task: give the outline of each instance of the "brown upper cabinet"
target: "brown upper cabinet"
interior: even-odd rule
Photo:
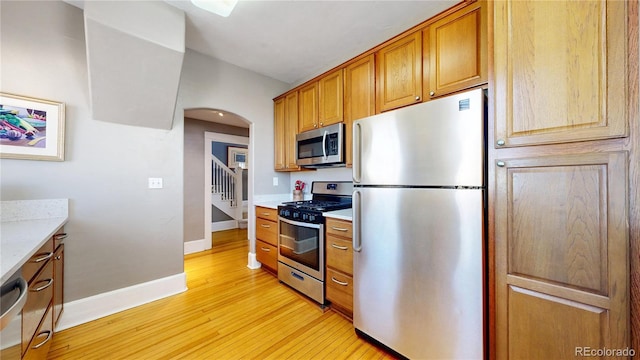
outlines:
[[[319,127],[327,126],[333,124],[343,122],[343,104],[344,94],[343,69],[339,69],[323,77],[318,81],[319,87],[319,112],[318,116],[319,120]]]
[[[485,84],[487,80],[487,1],[478,1],[455,12],[433,23],[423,31],[423,74],[424,96],[425,100],[450,94],[462,90]]]
[[[422,98],[422,32],[418,31],[392,42],[375,53],[376,69],[376,109],[377,113],[420,102]]]
[[[317,128],[319,123],[318,118],[318,82],[315,81],[299,89],[299,107],[298,130],[299,133]]]
[[[352,125],[353,121],[370,116],[375,114],[375,70],[374,55],[369,55],[347,66],[344,73],[345,81],[344,112],[346,145],[346,167],[352,166]]]
[[[622,137],[628,134],[627,116],[628,60],[625,51],[629,35],[627,29],[627,1],[554,2],[542,1],[495,1],[494,40],[495,106],[495,130],[494,147],[507,147]]]
[[[286,168],[285,143],[285,97],[280,97],[274,101],[274,170],[282,170]]]
[[[295,151],[295,137],[297,133],[298,125],[298,91],[292,91],[285,96],[279,98],[274,101],[274,150],[275,154],[274,159],[274,167],[276,171],[285,171],[300,170],[296,164]]]

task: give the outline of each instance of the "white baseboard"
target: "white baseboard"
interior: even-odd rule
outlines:
[[[189,241],[184,243],[184,255],[204,251],[208,249],[207,247],[207,243],[205,239],[200,239],[202,240],[197,240]]]
[[[248,264],[247,266],[248,268],[253,270],[258,269],[261,267],[261,263],[257,261],[256,254],[254,253],[249,252],[248,255]]]
[[[56,327],[55,331],[60,331],[138,306],[186,291],[186,276],[185,272],[178,274],[144,283],[73,301],[64,304],[64,310]]]
[[[213,222],[211,224],[211,232],[218,231],[234,229],[238,227],[237,220],[229,220],[225,221]]]

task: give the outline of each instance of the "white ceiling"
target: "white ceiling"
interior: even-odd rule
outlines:
[[[210,13],[196,7],[186,0],[164,0],[169,4],[186,12],[186,47],[193,50],[295,86],[368,50],[461,1],[459,0],[415,0],[411,1],[397,0],[376,1],[298,0],[281,1],[271,0],[240,0],[231,15],[226,18]],[[83,8],[84,0],[64,0],[70,4]]]
[[[170,4],[186,12],[186,46],[191,49],[290,84],[299,84],[364,52],[459,2],[459,0],[385,1],[273,1],[240,0],[228,19],[197,8],[186,0],[165,0]]]

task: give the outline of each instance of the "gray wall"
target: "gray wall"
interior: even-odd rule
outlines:
[[[66,160],[61,162],[0,159],[0,196],[2,200],[70,198],[70,220],[65,230],[72,235],[66,240],[65,302],[72,301],[176,274],[183,273],[184,240],[203,239],[204,217],[203,201],[199,189],[203,189],[203,159],[194,159],[186,154],[193,141],[204,141],[203,130],[184,131],[184,109],[205,107],[231,111],[252,122],[251,134],[252,168],[255,181],[249,194],[275,194],[288,192],[289,174],[273,172],[273,98],[287,90],[288,85],[189,50],[185,54],[172,130],[164,130],[136,127],[92,120],[90,115],[87,70],[82,10],[60,1],[4,1],[0,2],[1,28],[0,89],[4,92],[66,102]],[[148,177],[163,177],[164,189],[147,190]],[[198,189],[197,202],[188,198],[190,189]],[[280,177],[280,186],[272,186],[273,176]],[[203,156],[204,144],[196,145],[199,155]],[[187,230],[198,231],[198,235],[188,236]]]
[[[92,120],[90,116],[87,70],[82,10],[60,1],[0,1],[2,50],[0,60],[1,90],[22,95],[66,102],[66,160],[61,162],[0,159],[1,200],[70,198],[70,220],[66,228],[70,236],[65,242],[65,298],[66,302],[173,275],[183,273],[183,146],[182,111],[175,117],[173,130],[164,130],[136,127]],[[163,177],[164,189],[147,189],[147,177]]]
[[[204,132],[210,132],[247,137],[249,136],[249,129],[193,119],[185,118],[184,123],[184,242],[204,239],[204,200],[203,196],[204,182]]]

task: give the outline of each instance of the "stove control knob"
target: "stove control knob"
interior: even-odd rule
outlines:
[[[306,221],[308,217],[308,214],[304,213],[302,215],[302,220],[305,220]]]
[[[293,216],[294,220],[295,218],[299,218],[300,217],[300,213],[296,211],[294,213],[293,211]]]
[[[315,215],[309,215],[309,216],[308,220],[311,221],[315,221],[315,217],[316,219]]]

